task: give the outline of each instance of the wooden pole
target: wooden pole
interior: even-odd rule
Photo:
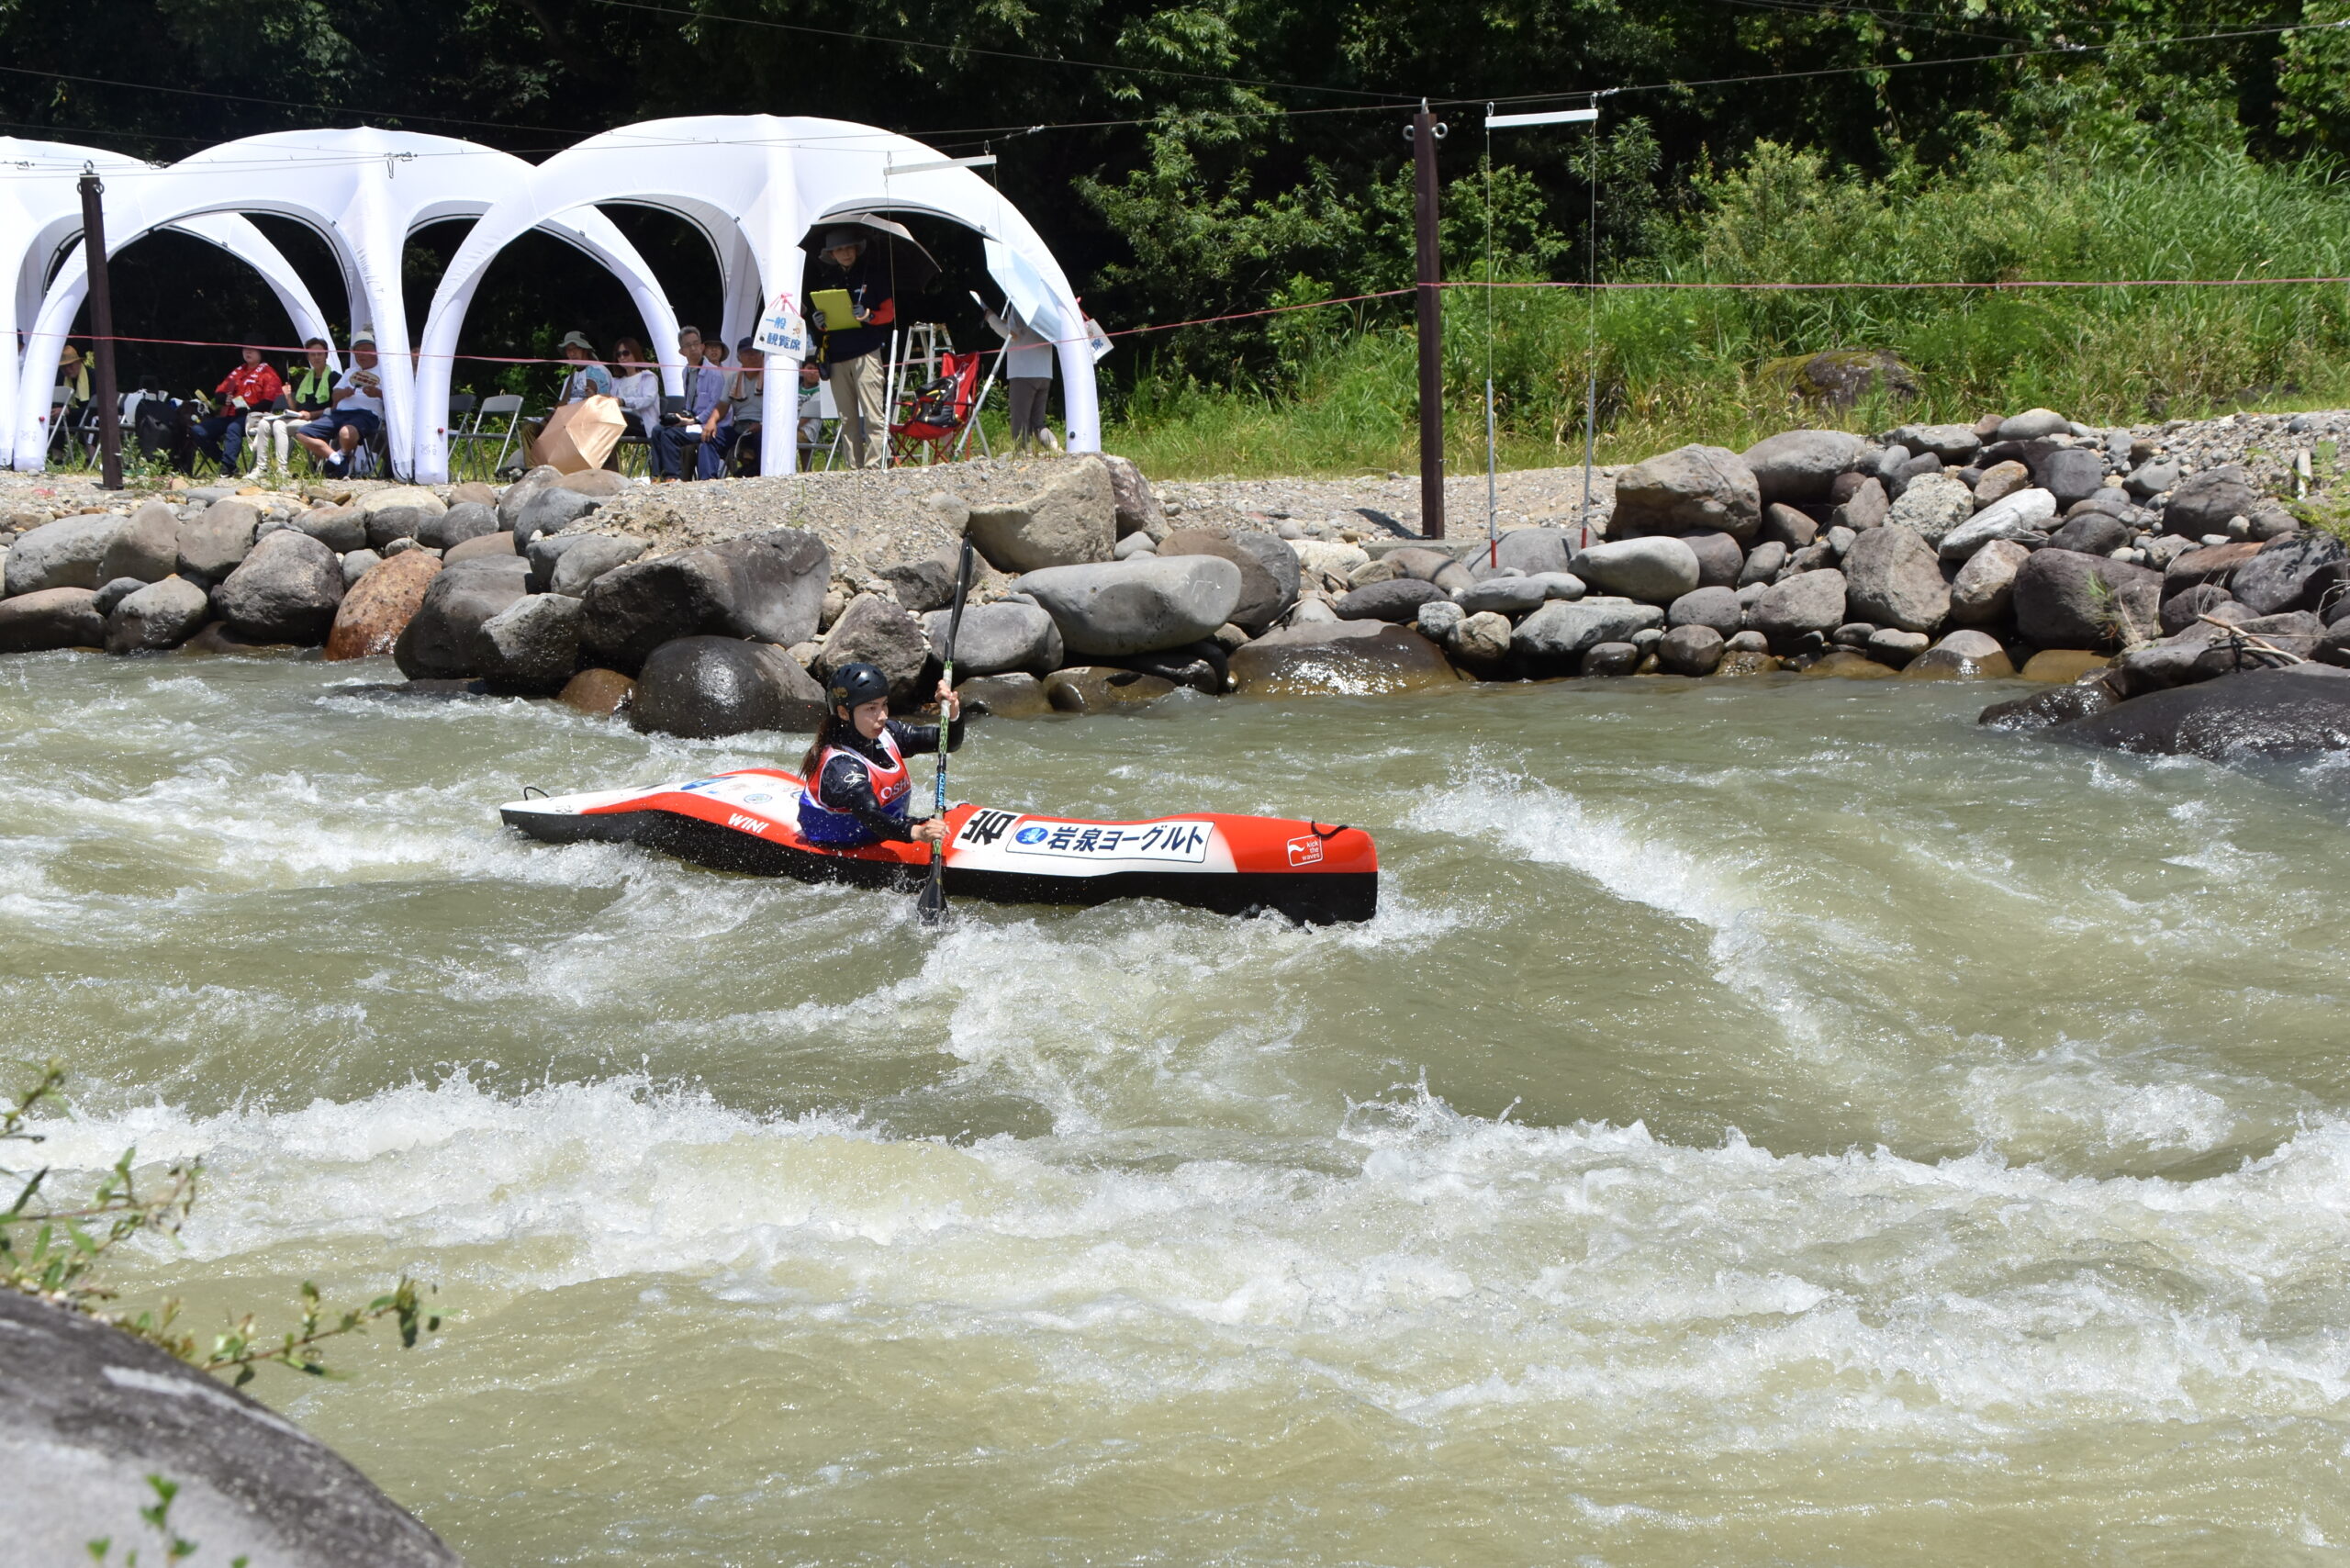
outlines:
[[[1440,283],[1441,263],[1438,237],[1439,192],[1436,147],[1442,129],[1424,102],[1422,109],[1414,116],[1411,131],[1416,172],[1416,299],[1422,535],[1432,540],[1445,536]]]
[[[93,397],[97,405],[100,441],[102,488],[122,489],[120,454],[120,401],[118,396],[107,254],[104,228],[102,196],[104,188],[94,170],[86,166],[78,185],[84,217],[84,242],[95,345],[95,375]]]

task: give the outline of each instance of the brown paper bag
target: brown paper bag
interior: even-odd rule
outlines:
[[[625,427],[625,417],[616,398],[607,396],[592,396],[580,401],[558,406],[547,420],[531,451],[532,464],[551,465],[565,475],[599,468],[610,454]]]

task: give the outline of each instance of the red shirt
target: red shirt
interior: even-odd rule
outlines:
[[[265,409],[278,398],[283,390],[283,383],[277,372],[265,361],[250,366],[241,364],[216,387],[216,393],[225,398],[241,398],[249,409]]]

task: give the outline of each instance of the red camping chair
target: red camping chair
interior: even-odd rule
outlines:
[[[982,356],[976,351],[968,354],[945,353],[940,357],[941,375],[904,399],[905,419],[890,426],[894,463],[904,464],[918,452],[927,451],[927,462],[947,460],[950,446],[971,417]]]

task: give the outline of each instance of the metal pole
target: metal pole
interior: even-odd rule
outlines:
[[[96,364],[94,397],[98,406],[102,487],[112,490],[122,489],[120,454],[120,406],[118,386],[108,265],[101,200],[104,188],[93,168],[86,165],[78,184],[84,217],[84,242]]]
[[[1417,286],[1418,379],[1422,535],[1438,540],[1445,536],[1440,290],[1441,264],[1438,239],[1438,201],[1437,143],[1442,129],[1424,104],[1414,117],[1411,130],[1415,158]]]

